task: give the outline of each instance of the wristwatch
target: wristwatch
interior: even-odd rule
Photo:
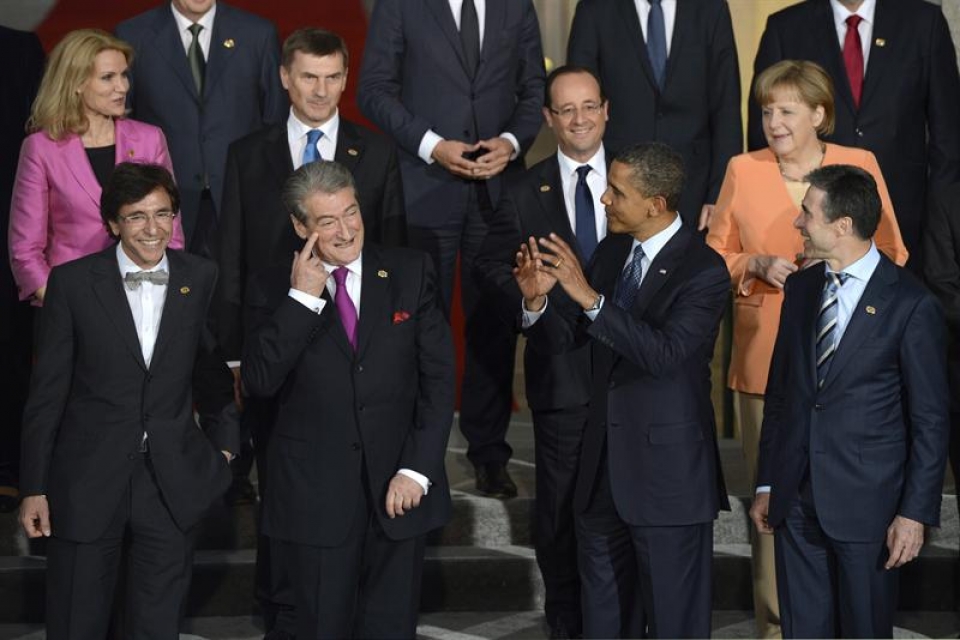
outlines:
[[[602,294],[599,294],[591,307],[584,309],[584,313],[588,313],[600,311],[604,297]]]

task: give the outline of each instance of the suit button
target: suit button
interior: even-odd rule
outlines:
[[[864,135],[863,131],[859,128],[858,127],[855,131],[857,136],[859,137],[863,137]]]
[[[356,372],[359,373],[363,373],[364,369],[363,365],[362,364],[358,364],[356,368]]]
[[[358,408],[358,412],[363,413],[365,409],[365,406],[363,405],[359,405]]]
[[[464,137],[468,139],[470,138],[470,131],[468,130],[464,130],[463,133]]]

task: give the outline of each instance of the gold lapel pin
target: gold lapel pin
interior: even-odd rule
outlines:
[[[190,292],[190,288],[187,286],[182,286],[179,291],[183,295],[188,295]]]
[[[223,42],[223,46],[226,48],[230,49],[234,48],[236,44],[234,39],[230,38],[228,38]]]
[[[875,41],[875,45],[879,47],[885,47],[887,41],[883,38],[876,38]]]
[[[352,148],[348,148],[347,151],[348,155],[353,156],[355,156],[354,157],[359,155],[359,153],[356,149]]]
[[[875,315],[876,313],[876,308],[872,306],[869,305],[865,307],[866,314]]]
[[[545,184],[540,186],[540,191],[544,193],[551,191],[551,187]]]
[[[380,269],[377,273],[378,277],[383,278],[387,278],[389,273],[385,270]]]

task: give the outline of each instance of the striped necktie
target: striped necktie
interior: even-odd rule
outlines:
[[[623,270],[615,292],[614,301],[616,305],[622,309],[629,310],[632,306],[641,283],[642,277],[642,266],[641,262],[645,255],[641,245],[637,244],[633,252],[631,260]]]
[[[838,292],[850,275],[845,273],[832,272],[827,272],[827,280],[824,287],[820,309],[817,322],[816,347],[816,363],[818,383],[818,387],[822,386],[827,375],[832,357],[836,350],[839,342],[838,315]]]

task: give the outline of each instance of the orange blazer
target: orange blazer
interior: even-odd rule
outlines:
[[[746,270],[749,258],[754,255],[776,255],[792,262],[803,249],[802,236],[792,225],[799,211],[788,194],[774,154],[768,148],[736,156],[730,160],[709,228],[707,243],[724,257],[730,274],[734,296],[734,332],[728,386],[734,390],[764,395],[783,299],[782,291],[757,278],[748,277]],[[887,188],[874,154],[863,149],[827,144],[823,165],[846,164],[857,166],[869,172],[876,179],[882,202],[882,212],[875,238],[877,248],[900,266],[906,262],[908,253],[901,236]]]

